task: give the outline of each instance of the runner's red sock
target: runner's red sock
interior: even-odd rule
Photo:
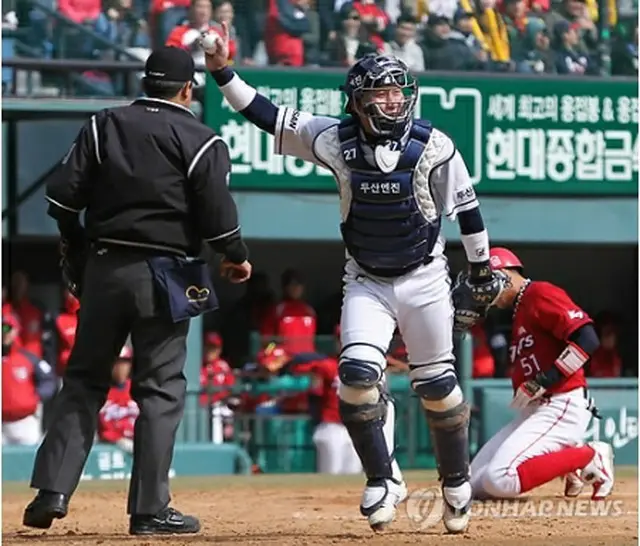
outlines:
[[[590,446],[586,445],[581,447],[568,447],[556,452],[540,455],[532,458],[520,464],[517,468],[520,481],[520,493],[524,493],[544,484],[556,478],[582,468],[588,464],[594,456],[595,452]]]

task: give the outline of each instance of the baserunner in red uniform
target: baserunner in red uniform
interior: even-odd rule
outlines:
[[[533,281],[524,277],[522,263],[510,250],[495,247],[491,252],[491,264],[494,270],[504,270],[510,279],[494,305],[501,308],[513,308],[512,337],[510,350],[514,396],[511,406],[520,413],[484,445],[471,463],[471,482],[475,498],[510,498],[529,491],[558,477],[567,476],[565,494],[572,496],[579,494],[582,484],[593,485],[592,499],[603,498],[610,494],[614,484],[613,451],[609,443],[593,442],[583,445],[583,438],[594,410],[593,401],[589,398],[583,366],[600,344],[591,318],[575,304],[564,290],[548,282]]]

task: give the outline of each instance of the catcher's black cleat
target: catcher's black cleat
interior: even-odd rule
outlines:
[[[166,508],[155,515],[132,515],[130,519],[129,533],[132,535],[147,535],[188,534],[192,534],[200,532],[200,523],[198,519],[193,516],[185,515],[172,508]]]
[[[45,490],[41,490],[30,504],[26,508],[23,517],[23,525],[30,527],[42,529],[46,529],[50,528],[54,519],[62,519],[67,515],[69,499],[66,495]]]

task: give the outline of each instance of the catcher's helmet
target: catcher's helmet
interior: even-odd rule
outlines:
[[[357,117],[363,116],[368,119],[371,130],[377,138],[400,138],[413,120],[418,93],[418,85],[406,64],[400,59],[391,55],[381,55],[373,53],[364,56],[353,65],[348,72],[345,84],[339,88],[348,96],[346,112]],[[403,99],[396,112],[392,114],[386,112],[380,108],[380,104],[373,101],[364,102],[366,91],[373,91],[390,87],[396,87],[402,91]]]
[[[514,269],[522,273],[524,268],[520,260],[513,252],[506,248],[500,247],[491,248],[490,253],[490,261],[491,265],[494,270],[510,269]]]

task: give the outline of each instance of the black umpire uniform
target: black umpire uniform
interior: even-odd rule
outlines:
[[[196,259],[205,240],[231,264],[243,264],[249,256],[240,234],[237,209],[228,188],[231,166],[227,147],[220,137],[196,119],[189,108],[195,64],[188,53],[174,47],[154,51],[146,63],[144,85],[148,98],[138,99],[128,106],[100,111],[83,126],[76,140],[47,184],[48,214],[57,220],[63,242],[63,268],[70,284],[80,291],[79,325],[50,428],[37,454],[30,486],[40,491],[24,513],[24,525],[49,529],[54,518],[64,518],[94,440],[98,414],[106,399],[114,363],[129,334],[134,350],[131,394],[141,410],[135,426],[133,464],[128,503],[131,534],[198,532],[199,520],[170,508],[169,472],[177,429],[183,415],[186,387],[184,369],[189,318],[218,307],[206,262]],[[79,212],[86,210],[84,228],[79,223]]]

